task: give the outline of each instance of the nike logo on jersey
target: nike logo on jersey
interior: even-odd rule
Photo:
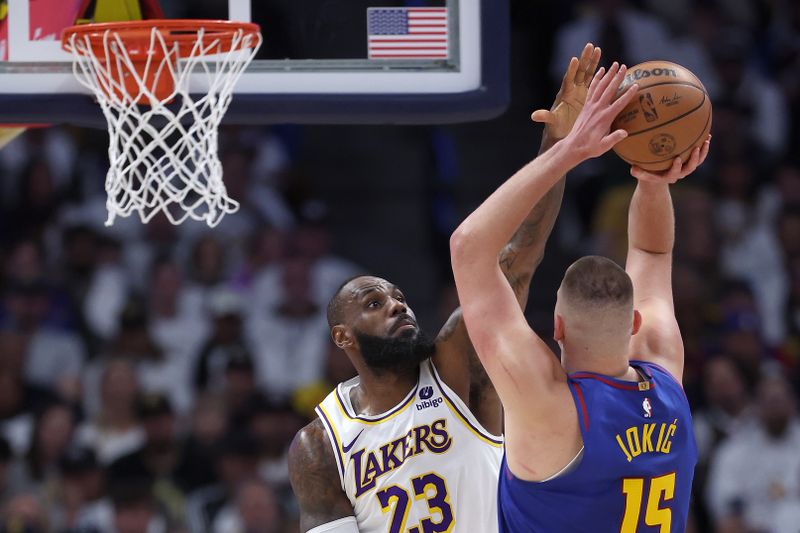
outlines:
[[[349,444],[342,447],[343,454],[344,453],[348,453],[352,448],[355,443],[363,432],[363,428]]]

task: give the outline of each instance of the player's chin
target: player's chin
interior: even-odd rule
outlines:
[[[404,340],[414,340],[419,333],[419,329],[415,326],[411,325],[406,325],[408,326],[403,326],[394,331],[391,337],[395,339]]]

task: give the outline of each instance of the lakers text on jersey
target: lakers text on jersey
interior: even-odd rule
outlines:
[[[316,409],[324,425],[336,458],[343,489],[352,504],[360,533],[497,532],[496,499],[497,481],[502,455],[502,440],[483,429],[461,400],[441,379],[430,360],[421,364],[418,383],[398,405],[383,414],[373,416],[357,415],[350,401],[350,391],[359,384],[358,378],[339,384]]]

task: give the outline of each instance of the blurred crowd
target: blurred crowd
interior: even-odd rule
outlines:
[[[442,325],[436,310],[454,305],[445,238],[462,216],[508,175],[496,171],[491,183],[477,174],[501,159],[520,163],[535,154],[537,130],[526,121],[529,110],[549,105],[569,57],[589,41],[600,45],[608,62],[668,59],[689,67],[705,83],[714,105],[712,155],[700,171],[673,188],[677,225],[674,273],[675,305],[686,348],[685,388],[693,408],[700,456],[690,528],[699,533],[780,533],[797,531],[800,515],[800,433],[796,409],[800,380],[800,2],[793,0],[605,0],[553,2],[512,1],[512,110],[492,123],[442,128],[320,129],[313,127],[222,127],[219,152],[228,192],[242,207],[213,230],[192,221],[177,227],[158,217],[145,226],[134,217],[105,228],[106,135],[102,132],[64,127],[33,129],[0,151],[0,532],[149,532],[280,533],[298,530],[296,507],[287,481],[286,449],[295,432],[312,418],[314,406],[334,385],[355,375],[347,357],[331,344],[323,309],[341,280],[394,262],[400,270],[421,264],[439,273],[428,296],[412,284],[403,288],[415,310],[420,300],[437,308],[421,315],[433,328]],[[534,286],[529,314],[536,329],[551,328],[552,304],[542,292],[554,293],[564,266],[580,254],[597,253],[625,262],[628,201],[635,185],[622,162],[612,155],[583,165],[569,177],[562,213]],[[416,237],[437,249],[404,251],[394,244],[409,221],[380,216],[364,221],[353,236],[341,224],[354,202],[382,207],[381,168],[395,165],[387,147],[351,140],[385,135],[434,166],[435,191],[423,184],[402,199],[421,228]],[[531,56],[538,56],[539,73],[525,73]],[[499,127],[525,141],[494,135]],[[483,155],[491,165],[464,164]],[[369,174],[366,184],[347,176]]]

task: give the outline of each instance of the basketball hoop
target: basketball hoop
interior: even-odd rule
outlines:
[[[108,226],[119,216],[126,217],[136,210],[144,223],[162,211],[174,225],[189,217],[215,227],[226,213],[234,213],[239,204],[227,196],[218,155],[218,127],[232,99],[233,87],[261,44],[260,30],[257,24],[225,21],[190,20],[143,20],[139,21],[80,25],[66,28],[62,35],[62,47],[73,54],[73,71],[79,82],[93,92],[108,122],[110,167],[106,179]],[[204,94],[189,94],[192,75],[202,78]]]

